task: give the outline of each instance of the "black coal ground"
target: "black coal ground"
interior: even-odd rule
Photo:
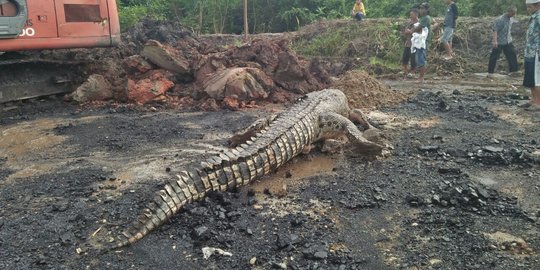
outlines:
[[[382,109],[407,119],[439,119],[437,124],[429,127],[409,126],[391,130],[379,123],[382,130],[387,132],[395,148],[391,157],[369,162],[351,153],[339,159],[331,173],[311,176],[299,185],[291,185],[285,196],[269,193],[253,194],[248,187],[233,192],[212,194],[202,202],[192,204],[161,227],[133,246],[100,254],[90,249],[98,237],[107,242],[109,234],[134,218],[166,177],[172,177],[180,168],[218,151],[183,152],[181,147],[204,140],[218,149],[227,145],[223,136],[212,137],[210,133],[227,134],[248,124],[262,112],[206,113],[147,112],[143,110],[102,108],[82,111],[55,100],[26,105],[3,114],[1,124],[6,127],[44,118],[78,119],[99,116],[98,120],[83,122],[73,121],[59,124],[50,132],[66,137],[65,145],[76,149],[65,155],[67,162],[49,173],[8,181],[6,177],[15,172],[0,158],[0,269],[256,269],[540,269],[540,245],[539,220],[540,176],[538,155],[534,155],[540,144],[540,114],[518,111],[535,124],[520,126],[501,119],[487,108],[495,106],[513,106],[516,100],[511,97],[423,91],[398,107]],[[112,168],[96,162],[96,149],[135,160],[155,148],[171,149],[157,158],[167,160],[160,172],[143,182],[132,182],[119,178]],[[521,238],[525,241],[496,242],[489,237],[498,231]],[[230,252],[232,256],[216,255],[203,259],[202,247],[214,247]],[[275,177],[285,177],[286,171],[278,170]],[[310,156],[300,156],[297,161],[310,160]]]

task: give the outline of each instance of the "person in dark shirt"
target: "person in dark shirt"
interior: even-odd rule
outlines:
[[[513,18],[516,13],[517,8],[511,5],[504,14],[496,19],[493,25],[492,49],[489,61],[488,68],[488,77],[492,77],[499,57],[502,51],[504,53],[509,65],[509,73],[518,72],[518,65],[516,53],[513,43],[513,39],[511,33]]]
[[[428,34],[426,42],[426,50],[428,49],[431,43],[432,37],[433,35],[431,29],[432,19],[430,15],[429,14],[429,9],[430,7],[428,3],[424,2],[425,3],[421,3],[418,7],[419,16],[420,16],[419,20],[419,24],[420,24],[415,31],[417,31],[422,28],[426,27],[428,31]]]
[[[402,62],[403,70],[406,77],[408,76],[410,72],[415,70],[416,67],[415,54],[411,52],[411,46],[412,44],[411,39],[414,28],[416,23],[418,23],[418,10],[412,9],[410,12],[410,18],[402,33],[405,40],[405,46],[402,57]]]
[[[447,8],[444,21],[443,34],[440,41],[446,52],[446,56],[442,59],[449,60],[453,58],[452,41],[453,36],[456,25],[456,21],[458,16],[458,9],[455,3],[451,0],[444,0],[444,3],[448,5]]]

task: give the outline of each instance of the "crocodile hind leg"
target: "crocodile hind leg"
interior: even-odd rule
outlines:
[[[356,127],[354,123],[346,117],[336,113],[323,113],[319,115],[319,124],[321,132],[319,137],[322,139],[335,138],[345,134],[349,140],[357,150],[361,151],[366,154],[373,155],[380,155],[384,147],[374,142],[372,142],[365,138],[360,130]]]
[[[252,124],[248,127],[242,130],[235,133],[229,140],[229,147],[235,147],[246,142],[256,135],[256,134],[269,126],[273,122],[277,115],[272,115],[265,118],[258,119]]]

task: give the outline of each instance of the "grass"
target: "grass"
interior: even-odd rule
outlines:
[[[399,68],[399,63],[403,49],[403,42],[398,31],[399,25],[397,22],[390,20],[379,20],[365,21],[360,23],[350,20],[334,20],[321,22],[305,27],[298,32],[298,36],[293,41],[292,48],[298,53],[306,57],[325,57],[348,58],[361,58],[366,64],[377,65],[381,65],[392,69]]]

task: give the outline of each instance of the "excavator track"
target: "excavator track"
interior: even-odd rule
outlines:
[[[66,93],[72,91],[76,80],[80,77],[81,69],[80,67],[86,63],[79,61],[70,61],[47,59],[29,58],[31,59],[0,59],[0,104],[8,102],[27,99],[44,96]]]

